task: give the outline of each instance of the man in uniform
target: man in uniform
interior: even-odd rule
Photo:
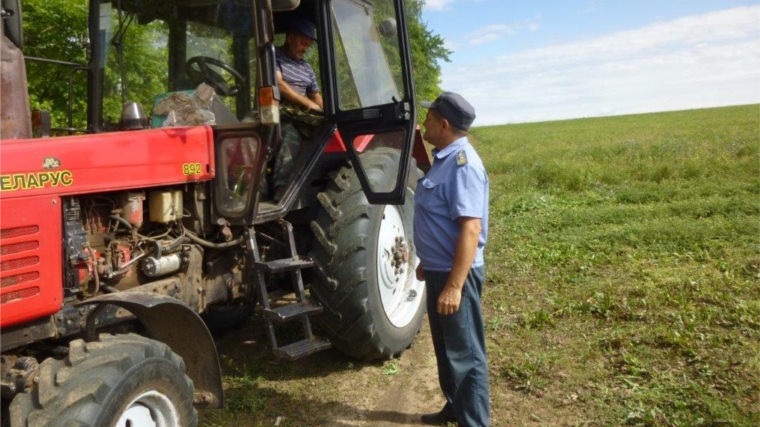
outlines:
[[[487,235],[489,192],[489,181],[481,160],[467,139],[467,131],[475,118],[474,109],[460,94],[444,91],[435,101],[422,103],[428,110],[425,121],[423,138],[433,146],[433,164],[427,175],[419,181],[415,194],[414,241],[420,262],[416,272],[418,279],[426,281],[427,308],[438,368],[439,383],[447,404],[438,412],[422,416],[423,424],[438,425],[456,421],[461,427],[481,427],[490,426],[489,384],[482,312],[480,300],[484,281],[484,264],[483,251]]]
[[[309,111],[323,111],[323,101],[315,73],[312,67],[303,57],[316,40],[316,28],[312,22],[304,18],[293,19],[286,35],[286,39],[283,45],[276,48],[277,78],[280,91],[283,100],[282,109],[283,115],[303,114]],[[299,151],[302,139],[301,134],[291,121],[282,124],[282,134],[283,142],[275,164],[274,173],[275,199],[279,199],[293,171],[293,162]]]

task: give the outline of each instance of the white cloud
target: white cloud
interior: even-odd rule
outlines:
[[[443,88],[460,92],[473,103],[478,113],[477,125],[546,120],[707,107],[760,102],[760,15],[760,6],[751,6],[686,17],[602,36],[508,54],[477,63],[443,65]]]
[[[426,0],[424,8],[428,10],[445,10],[449,9],[450,4],[455,2],[457,0]]]
[[[514,24],[508,24],[488,25],[466,35],[466,37],[471,45],[477,45],[483,44],[498,40],[508,35],[514,34],[520,31],[525,30],[533,32],[537,31],[539,27],[539,21],[540,17],[539,17]]]
[[[460,45],[460,44],[455,41],[452,40],[447,38],[444,38],[444,48],[448,50],[453,52],[457,51]]]
[[[597,11],[598,9],[598,0],[592,0],[588,2],[588,3],[585,7],[577,12],[579,14],[584,14],[593,13]]]

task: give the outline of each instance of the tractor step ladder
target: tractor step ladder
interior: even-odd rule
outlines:
[[[312,267],[315,261],[297,254],[292,225],[287,221],[279,220],[283,233],[288,239],[291,258],[282,259],[265,262],[261,259],[253,228],[246,230],[246,243],[248,255],[255,269],[255,285],[258,298],[261,304],[269,344],[276,356],[289,360],[295,360],[319,351],[325,350],[331,347],[330,341],[324,338],[314,336],[311,327],[310,315],[317,314],[324,310],[320,304],[306,300],[301,270]],[[292,278],[297,302],[275,308],[271,307],[265,281],[265,273],[289,273]],[[282,323],[301,320],[304,335],[304,339],[284,346],[278,345],[275,330],[275,323]]]

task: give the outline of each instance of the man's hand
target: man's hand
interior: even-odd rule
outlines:
[[[314,108],[312,107],[311,109],[321,112],[323,111],[323,100],[320,92],[309,92],[307,95],[308,99],[313,102],[316,106],[318,108]]]
[[[460,307],[462,290],[450,285],[446,285],[439,296],[437,308],[438,315],[450,315],[456,313]]]
[[[304,104],[307,113],[311,111],[313,111],[322,112],[322,108],[316,103],[310,99],[306,98],[304,102]]]
[[[454,263],[450,272],[448,280],[438,299],[437,312],[442,315],[449,315],[458,311],[461,300],[462,290],[477,252],[478,241],[481,230],[481,221],[479,218],[467,217],[459,217],[460,231],[457,241],[454,258]]]
[[[416,271],[416,276],[417,280],[421,281],[425,281],[424,270],[422,265],[421,263],[417,266]]]

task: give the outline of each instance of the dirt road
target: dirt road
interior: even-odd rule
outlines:
[[[371,387],[358,389],[351,387],[350,383],[345,383],[342,388],[342,399],[347,405],[341,410],[330,414],[335,425],[356,427],[363,426],[393,427],[421,425],[419,421],[421,414],[435,411],[443,405],[444,401],[439,395],[435,359],[429,332],[426,326],[421,332],[413,348],[409,350],[399,359],[385,364],[379,374],[388,378],[384,381],[377,381],[377,387]],[[366,375],[370,377],[377,375],[373,370],[367,370]]]
[[[254,317],[249,324],[217,339],[225,382],[225,410],[201,411],[201,426],[290,426],[391,427],[419,426],[420,415],[440,409],[444,402],[438,390],[437,373],[430,335],[426,321],[413,347],[405,352],[401,358],[384,362],[364,363],[348,358],[336,350],[328,350],[295,362],[280,361],[269,353],[260,325]]]

